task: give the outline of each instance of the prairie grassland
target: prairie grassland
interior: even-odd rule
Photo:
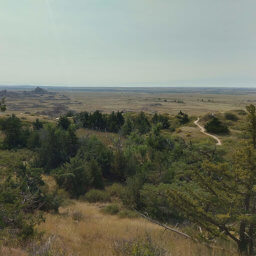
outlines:
[[[190,115],[201,115],[214,112],[220,112],[244,108],[247,105],[255,100],[255,95],[253,94],[238,95],[218,94],[183,93],[150,93],[118,92],[64,92],[63,94],[67,95],[71,100],[73,102],[80,102],[80,104],[69,106],[73,109],[79,111],[85,110],[90,111],[94,111],[98,109],[107,112],[122,110],[127,112],[132,111],[136,112],[143,111],[150,113],[159,112],[163,113],[176,114],[181,110],[184,111]]]
[[[202,88],[202,93],[199,91],[194,92],[174,93],[169,92],[163,93],[157,90],[153,93],[142,91],[108,91],[100,90],[96,92],[84,91],[59,91],[54,94],[27,96],[20,96],[6,97],[7,109],[6,115],[14,113],[18,116],[33,120],[36,116],[42,119],[52,119],[69,110],[78,111],[91,111],[100,110],[104,112],[118,111],[133,112],[144,111],[148,113],[160,112],[161,113],[176,114],[181,110],[191,115],[202,115],[208,113],[212,113],[228,111],[238,109],[242,109],[247,105],[251,103],[255,103],[255,92],[251,93],[234,93],[231,91],[224,93],[219,92],[208,94]]]
[[[82,202],[74,201],[74,204],[60,209],[60,214],[58,215],[47,214],[45,223],[42,223],[39,227],[39,231],[44,231],[46,236],[54,235],[62,240],[62,247],[68,252],[73,255],[90,256],[113,256],[113,246],[115,241],[122,240],[132,240],[136,238],[142,238],[146,236],[150,236],[153,242],[170,252],[170,255],[181,256],[205,256],[236,255],[235,253],[225,251],[218,249],[210,249],[205,246],[197,244],[176,234],[166,231],[161,227],[140,218],[132,219],[122,218],[115,216],[105,215],[101,213],[100,209],[103,205],[95,205]],[[79,214],[80,218],[79,220],[74,220],[74,214]]]

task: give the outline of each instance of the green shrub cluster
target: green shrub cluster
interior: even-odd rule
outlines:
[[[229,132],[229,130],[227,126],[223,123],[216,117],[212,117],[212,119],[208,122],[206,123],[205,128],[207,132],[218,134],[228,134]]]
[[[102,202],[108,202],[110,201],[110,197],[105,191],[101,190],[92,189],[86,193],[84,197],[84,199],[91,203]]]

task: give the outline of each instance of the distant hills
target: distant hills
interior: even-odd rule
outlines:
[[[49,92],[47,90],[39,87],[36,87],[32,92],[32,93],[39,94],[46,94]]]
[[[40,87],[36,87],[35,89],[31,90],[27,90],[23,91],[15,89],[14,90],[10,88],[10,91],[8,87],[8,90],[5,89],[0,91],[0,98],[2,97],[17,98],[25,96],[30,97],[39,97],[41,95],[53,95],[56,93],[52,92],[48,92],[47,90]]]

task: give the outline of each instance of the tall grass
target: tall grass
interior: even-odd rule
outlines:
[[[209,248],[203,245],[197,244],[176,234],[166,231],[161,227],[140,218],[131,219],[118,217],[113,215],[105,215],[100,211],[101,205],[94,205],[82,202],[76,202],[72,205],[61,209],[59,215],[46,214],[46,222],[39,226],[39,230],[44,231],[46,236],[53,235],[61,239],[65,251],[69,253],[68,255],[99,256],[113,256],[116,249],[114,245],[119,241],[142,241],[149,236],[151,240],[157,247],[162,248],[169,254],[165,255],[184,256],[224,256],[237,255],[233,250],[227,246],[226,250],[222,250],[217,248]],[[84,217],[74,219],[74,215],[78,212]]]

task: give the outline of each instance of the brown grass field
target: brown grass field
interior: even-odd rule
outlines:
[[[237,256],[235,249],[232,245],[226,245],[225,248],[216,246],[212,248],[196,243],[188,239],[182,237],[144,219],[140,218],[121,218],[117,216],[107,215],[101,213],[102,204],[91,204],[77,201],[73,201],[71,205],[60,209],[60,214],[47,214],[45,221],[37,229],[43,233],[46,241],[43,245],[30,245],[31,248],[35,247],[39,248],[43,248],[47,246],[48,241],[51,241],[52,254],[45,255],[86,256],[115,256],[115,244],[121,241],[131,241],[135,239],[146,239],[149,237],[154,244],[166,250],[169,256],[232,256]],[[18,248],[12,249],[3,247],[0,251],[0,256],[30,256],[25,251]],[[79,220],[74,218],[75,213],[80,215]]]
[[[127,90],[123,89],[112,90],[102,89],[88,90],[78,89],[74,90],[61,88],[57,90],[51,89],[48,94],[28,94],[21,91],[14,91],[14,94],[7,94],[6,98],[7,106],[7,114],[13,113],[28,118],[35,116],[43,118],[51,118],[56,117],[69,110],[80,111],[91,111],[100,110],[104,112],[118,111],[123,111],[127,112],[132,111],[144,111],[148,113],[152,113],[156,112],[167,113],[173,115],[182,110],[190,115],[201,116],[207,113],[225,112],[230,110],[243,109],[247,105],[256,101],[256,91],[252,89],[243,90],[225,89],[214,89],[210,90],[205,88],[198,88],[194,90],[188,89],[179,90],[171,89],[167,90],[154,88],[154,89],[137,89]]]
[[[137,238],[143,238],[146,236],[150,236],[153,242],[170,252],[170,255],[180,256],[217,255],[236,255],[231,248],[226,248],[227,252],[217,248],[213,249],[210,249],[205,246],[197,244],[174,233],[170,232],[159,226],[141,218],[132,219],[122,218],[115,216],[105,215],[100,212],[101,204],[91,204],[75,201],[73,204],[60,210],[60,215],[47,214],[45,223],[41,224],[39,229],[46,232],[46,236],[54,235],[59,238],[60,244],[67,251],[72,255],[95,256],[113,256],[113,247],[116,241],[123,240],[131,240]],[[75,220],[72,217],[74,213],[78,213],[82,216],[80,221]]]

